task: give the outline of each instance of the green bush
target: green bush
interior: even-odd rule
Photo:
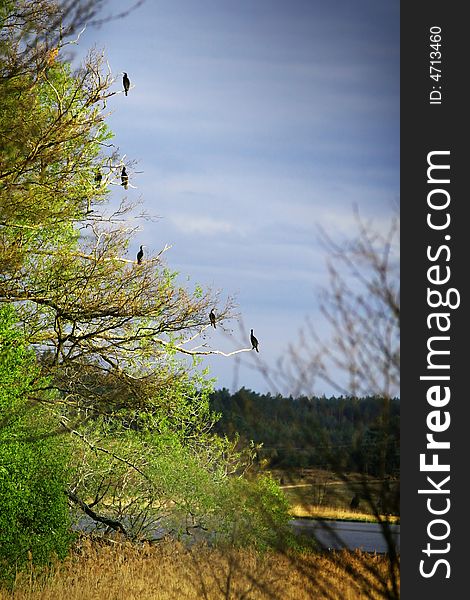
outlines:
[[[22,569],[31,559],[34,564],[45,564],[55,555],[62,557],[67,553],[71,540],[70,525],[67,500],[64,493],[67,461],[67,454],[62,444],[62,439],[52,434],[52,423],[46,412],[39,404],[31,402],[28,397],[33,388],[43,383],[38,380],[34,354],[27,348],[15,322],[15,312],[9,307],[0,307],[0,580],[11,582],[17,570]]]

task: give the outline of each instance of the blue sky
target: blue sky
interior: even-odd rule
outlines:
[[[385,229],[399,199],[399,2],[395,0],[270,1],[266,0],[149,0],[122,20],[110,21],[98,29],[88,28],[80,39],[79,54],[94,45],[104,49],[116,81],[114,87],[121,90],[121,71],[127,71],[133,87],[127,97],[119,93],[111,99],[109,124],[122,154],[138,163],[129,171],[134,188],[129,190],[129,198],[141,198],[146,211],[160,218],[143,224],[131,247],[134,252],[142,242],[156,253],[166,242],[173,247],[165,256],[169,266],[194,282],[235,295],[246,333],[253,327],[260,343],[260,355],[244,353],[234,382],[234,358],[214,357],[209,360],[212,375],[218,378],[217,387],[244,386],[263,393],[270,388],[254,365],[260,357],[271,367],[294,340],[308,315],[321,333],[324,327],[318,309],[318,290],[326,284],[325,254],[317,239],[319,225],[335,239],[354,233],[353,207]],[[213,347],[227,352],[241,346],[217,329],[207,341]],[[119,0],[108,3],[107,11],[116,14],[132,3]],[[239,335],[237,321],[229,326]],[[330,394],[327,387],[314,392]]]

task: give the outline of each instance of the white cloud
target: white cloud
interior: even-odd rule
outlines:
[[[234,227],[233,224],[227,221],[215,219],[207,216],[196,216],[190,213],[173,213],[167,219],[175,226],[177,230],[186,234],[200,234],[212,236],[218,234],[226,234],[234,231]]]

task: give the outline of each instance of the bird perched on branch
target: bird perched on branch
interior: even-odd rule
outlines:
[[[257,339],[254,335],[253,333],[253,329],[251,329],[250,340],[252,344],[252,349],[254,349],[258,352],[259,352],[258,347],[258,343],[259,343]]]
[[[212,308],[209,314],[210,322],[213,327],[216,328],[216,319],[215,315],[213,311],[213,309]]]
[[[98,187],[101,185],[102,179],[102,174],[100,170],[98,169],[97,169],[94,180],[96,184],[97,188]]]
[[[126,72],[123,72],[123,85],[126,97],[128,95],[128,91],[130,87],[130,81]]]
[[[141,264],[142,263],[143,255],[144,255],[143,248],[145,246],[141,245],[140,248],[139,252],[137,254],[137,264]]]
[[[125,166],[123,166],[121,174],[121,184],[127,191],[128,187],[128,177]]]

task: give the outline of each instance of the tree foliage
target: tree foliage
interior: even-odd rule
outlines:
[[[53,554],[63,557],[71,540],[67,500],[64,493],[67,481],[66,475],[68,462],[67,447],[51,433],[51,416],[40,406],[32,407],[28,401],[29,390],[38,382],[38,371],[33,353],[27,349],[16,323],[14,311],[9,307],[0,307],[0,561],[0,579],[12,580],[16,570],[27,564],[28,560],[41,564],[50,560]]]
[[[56,373],[69,398],[79,402],[85,398],[86,376],[105,374],[118,382],[145,381],[147,388],[160,386],[160,363],[167,360],[168,350],[175,350],[207,326],[208,305],[216,302],[211,293],[190,292],[176,283],[176,275],[163,264],[161,249],[140,266],[126,256],[133,230],[117,220],[133,208],[125,198],[113,215],[104,213],[111,187],[117,183],[122,163],[117,150],[108,155],[110,134],[105,123],[107,99],[116,93],[109,90],[114,78],[103,72],[103,57],[93,51],[78,72],[72,74],[69,65],[60,61],[60,47],[58,55],[42,69],[32,63],[29,71],[13,76],[15,65],[9,65],[2,83],[2,103],[4,107],[0,124],[0,135],[5,149],[1,166],[0,262],[2,269],[0,300],[16,303],[25,328],[26,340],[41,351],[48,351],[49,360],[44,362],[50,373]],[[97,168],[105,174],[98,187],[94,178]],[[60,378],[69,364],[72,377]]]
[[[113,144],[106,120],[111,103],[116,106],[122,92],[112,89],[115,79],[101,52],[93,49],[75,72],[67,61],[68,46],[79,41],[81,25],[94,17],[101,3],[10,0],[1,4],[0,65],[0,143],[3,149],[0,164],[0,302],[16,308],[26,346],[35,350],[37,375],[26,390],[31,405],[45,408],[55,421],[50,433],[72,443],[74,461],[69,471],[66,491],[71,504],[99,525],[136,537],[159,528],[200,528],[224,518],[230,475],[241,476],[252,460],[252,448],[241,454],[229,442],[210,431],[218,416],[209,407],[208,395],[213,384],[198,368],[198,354],[206,352],[202,338],[209,327],[209,309],[216,306],[219,323],[232,314],[232,300],[222,303],[219,292],[180,286],[177,275],[163,263],[167,247],[150,249],[141,264],[127,254],[136,232],[137,204],[128,200],[120,183],[121,167],[133,165]]]
[[[43,355],[42,368],[70,405],[99,409],[96,397],[89,393],[90,378],[125,394],[127,401],[140,402],[167,388],[170,381],[185,376],[170,357],[179,351],[185,352],[185,343],[207,327],[208,306],[216,303],[213,293],[187,290],[176,283],[176,275],[164,265],[162,255],[166,248],[159,250],[140,265],[127,257],[128,245],[135,231],[125,222],[118,221],[134,208],[125,198],[111,214],[105,212],[113,203],[110,190],[117,183],[122,163],[118,150],[108,143],[111,135],[105,124],[107,100],[117,93],[110,90],[114,78],[103,69],[103,56],[93,50],[78,71],[72,73],[69,65],[61,60],[63,45],[56,46],[52,59],[51,48],[45,48],[41,59],[24,66],[21,51],[31,37],[43,35],[44,11],[29,10],[29,3],[12,2],[3,7],[12,11],[3,18],[2,63],[0,136],[4,150],[0,167],[0,300],[16,305],[22,322],[26,341]],[[28,33],[23,40],[5,34],[21,23]],[[60,11],[54,3],[46,3],[49,17],[59,19]],[[94,180],[97,168],[105,173],[99,186]],[[39,53],[42,42],[36,40],[35,49]]]
[[[251,440],[262,445],[258,453],[260,458],[269,461],[270,468],[320,468],[333,469],[341,465],[345,471],[379,476],[381,467],[378,453],[384,433],[382,427],[383,398],[377,397],[356,398],[352,397],[314,397],[301,396],[297,398],[261,394],[243,388],[233,394],[225,389],[211,393],[211,407],[223,416],[214,426],[219,433],[230,437],[237,433],[242,440]],[[385,476],[396,476],[399,472],[400,401],[395,398],[390,402],[390,417],[388,425],[385,470]]]

